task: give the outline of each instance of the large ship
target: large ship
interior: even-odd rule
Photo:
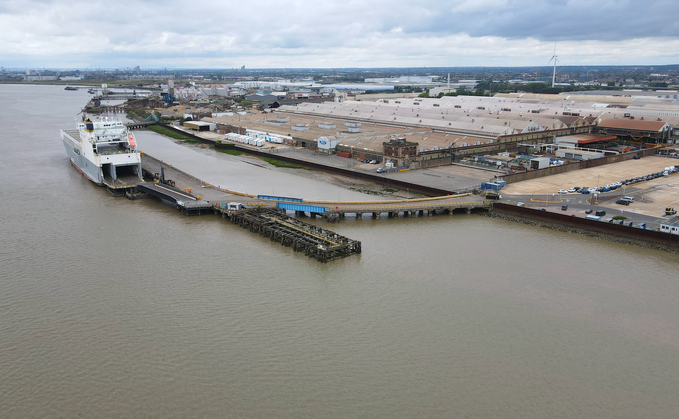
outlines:
[[[137,148],[135,137],[120,120],[109,119],[108,117],[101,117],[94,120],[89,118],[77,123],[75,130],[61,130],[61,137],[71,162],[75,168],[91,181],[98,185],[107,187],[110,192],[123,192],[142,182],[141,156]]]

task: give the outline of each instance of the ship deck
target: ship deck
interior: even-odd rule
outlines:
[[[63,129],[65,130],[61,130],[70,137],[75,143],[80,144],[81,144],[81,142],[80,135],[78,130],[69,130]]]

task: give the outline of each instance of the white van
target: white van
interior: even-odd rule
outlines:
[[[236,202],[229,202],[227,205],[227,210],[231,211],[235,211],[240,210],[245,208],[245,207],[242,203]]]

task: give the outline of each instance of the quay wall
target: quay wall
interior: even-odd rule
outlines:
[[[243,147],[237,144],[229,143],[218,143],[212,140],[203,138],[169,125],[162,125],[175,132],[182,134],[206,144],[214,145],[216,150],[224,150],[228,149],[237,150],[248,154],[266,158],[270,158],[284,162],[295,164],[317,170],[363,180],[369,181],[387,186],[391,186],[403,189],[407,189],[426,194],[440,196],[454,194],[458,191],[447,190],[425,186],[387,177],[380,176],[367,172],[356,171],[322,164],[299,159],[279,154],[274,154],[247,147]]]
[[[584,230],[596,233],[594,237],[625,243],[641,245],[651,248],[679,253],[679,235],[674,235],[658,231],[647,230],[576,217],[572,217],[568,215],[538,210],[501,203],[494,203],[493,208],[493,216],[540,226],[544,226],[563,231],[580,233]]]
[[[455,193],[454,191],[435,188],[403,181],[391,178],[379,176],[367,172],[355,171],[338,167],[329,166],[318,163],[298,159],[278,154],[273,154],[249,148],[245,148],[235,144],[223,144],[215,144],[215,149],[233,149],[241,151],[245,153],[261,157],[269,158],[318,170],[358,179],[365,180],[384,185],[397,187],[403,189],[408,189],[426,194],[441,196]]]

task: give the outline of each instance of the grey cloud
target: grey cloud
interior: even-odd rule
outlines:
[[[676,41],[679,29],[676,19],[679,3],[667,0],[652,0],[640,5],[628,0],[564,1],[493,0],[417,1],[391,0],[355,1],[253,0],[246,2],[201,0],[189,3],[176,1],[141,1],[121,0],[113,2],[50,0],[6,0],[0,4],[0,22],[4,30],[0,35],[0,57],[21,54],[27,58],[42,59],[49,56],[64,61],[71,57],[89,57],[93,60],[133,60],[153,62],[189,62],[190,57],[204,58],[216,67],[245,56],[260,63],[282,63],[297,57],[291,65],[303,60],[307,67],[313,59],[320,63],[336,62],[367,66],[383,63],[428,65],[427,57],[435,58],[439,65],[471,64],[466,60],[505,61],[510,65],[530,58],[536,49],[549,50],[554,47],[543,44],[559,41],[575,50],[594,56],[607,49],[605,44],[589,44],[596,41],[614,42],[643,38],[661,38]],[[490,44],[485,37],[494,37]]]
[[[546,1],[512,0],[507,2],[499,1],[480,2],[484,6],[467,11],[454,9],[449,2],[429,10],[432,17],[426,20],[412,20],[404,25],[404,30],[411,33],[423,32],[446,33],[455,33],[464,32],[474,37],[487,36],[496,36],[511,39],[533,38],[544,41],[585,40],[615,41],[643,37],[676,37],[679,33],[679,24],[676,17],[679,13],[679,2],[668,0],[649,0],[644,2],[603,0],[599,1],[574,0],[566,1]]]

